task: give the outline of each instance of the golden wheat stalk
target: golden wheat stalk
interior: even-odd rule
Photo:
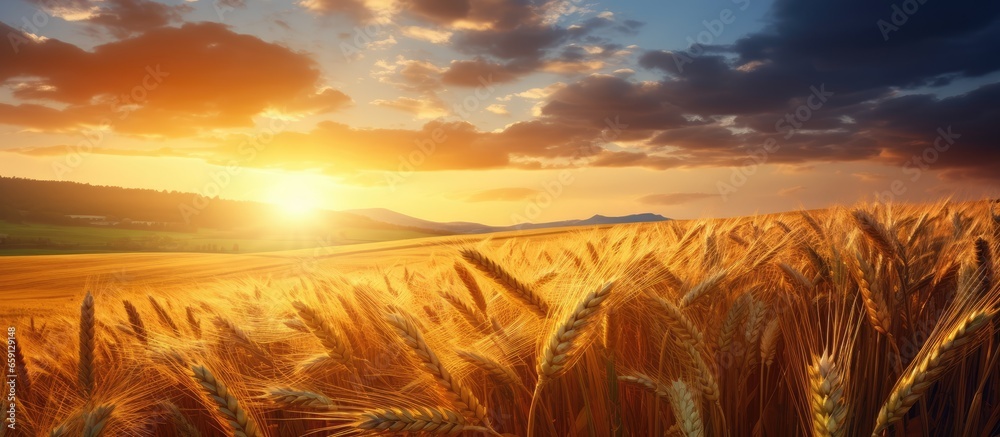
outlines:
[[[856,253],[855,258],[857,262],[854,270],[859,289],[866,312],[867,317],[873,328],[884,335],[891,336],[891,327],[892,317],[883,294],[873,289],[874,280],[875,276],[874,269],[863,257],[860,253]]]
[[[174,426],[175,434],[181,437],[201,437],[200,431],[192,424],[187,416],[180,410],[178,406],[171,402],[167,401],[161,404],[163,408],[166,412]]]
[[[653,379],[647,375],[640,373],[632,375],[622,375],[618,376],[618,380],[624,382],[635,384],[640,386],[649,392],[657,396],[666,400],[669,400],[670,394],[670,387]]]
[[[536,278],[532,283],[532,288],[536,288],[535,289],[543,287],[549,283],[557,277],[559,273],[556,271],[548,271],[537,276]]]
[[[688,386],[682,380],[678,380],[673,382],[669,388],[669,398],[671,406],[680,429],[684,436],[689,437],[704,437],[704,431],[703,424],[697,401]]]
[[[592,264],[597,265],[600,260],[600,256],[595,246],[592,242],[588,241],[586,244],[586,248],[591,260]]]
[[[717,402],[720,397],[720,393],[717,381],[712,370],[707,364],[694,344],[687,344],[685,349],[691,362],[692,368],[695,372],[695,379],[702,393],[706,399],[713,402]]]
[[[716,289],[719,284],[726,275],[726,271],[722,270],[710,275],[705,278],[699,283],[690,289],[681,299],[678,305],[680,308],[684,308],[692,304],[701,297]]]
[[[752,298],[748,300],[746,324],[744,328],[744,337],[754,348],[759,337],[761,325],[763,322],[767,308],[764,302]]]
[[[202,337],[201,324],[200,320],[196,318],[193,307],[187,305],[186,310],[186,318],[191,329],[196,338],[200,339]]]
[[[559,324],[538,356],[537,373],[538,377],[528,414],[528,437],[532,437],[535,424],[534,420],[537,403],[543,389],[547,383],[568,371],[579,357],[586,345],[585,337],[593,332],[598,313],[602,303],[607,299],[612,290],[614,282],[608,282],[598,290],[588,293],[561,324]]]
[[[23,353],[23,347],[21,344],[17,344],[14,350],[14,363],[15,369],[14,373],[17,379],[16,384],[17,395],[24,399],[29,400],[33,398],[32,381],[27,368],[27,362]],[[0,425],[2,425],[2,420],[0,420]]]
[[[392,326],[418,359],[424,364],[423,368],[432,375],[439,384],[450,393],[452,400],[459,409],[478,419],[481,423],[488,424],[487,409],[471,391],[458,382],[442,364],[437,356],[425,341],[422,334],[410,318],[399,314],[389,314],[386,318],[387,322]]]
[[[192,367],[194,380],[201,385],[203,390],[216,405],[218,409],[233,430],[234,436],[259,437],[263,436],[259,428],[240,405],[237,398],[231,393],[223,382],[219,380],[204,366],[197,365]]]
[[[678,307],[668,300],[663,298],[655,298],[659,305],[664,311],[666,315],[665,320],[670,331],[676,335],[675,339],[682,344],[702,345],[703,335],[697,327]]]
[[[474,352],[462,350],[457,350],[456,353],[462,360],[484,371],[498,382],[514,386],[518,386],[522,384],[520,379],[516,373],[510,368],[492,359]]]
[[[224,333],[228,334],[230,338],[234,339],[240,345],[255,356],[264,361],[268,361],[268,355],[257,342],[252,339],[246,332],[234,323],[224,317],[217,315],[214,321],[217,328]]]
[[[845,422],[848,412],[847,400],[844,394],[844,378],[830,353],[825,351],[822,355],[813,357],[813,363],[807,368],[810,385],[810,404],[813,417],[812,423],[815,437],[840,437],[846,432]]]
[[[823,229],[816,220],[809,212],[804,210],[800,210],[799,212],[803,222],[821,239],[825,239],[825,233]]]
[[[741,320],[747,311],[748,302],[752,299],[752,295],[748,293],[744,293],[731,305],[720,328],[720,332],[718,336],[718,349],[721,355],[728,354],[733,339],[736,331]]]
[[[533,290],[511,274],[498,264],[479,252],[471,249],[467,249],[460,252],[463,258],[487,276],[494,280],[516,300],[540,317],[545,318],[549,310],[549,304]]]
[[[876,436],[903,417],[906,413],[944,372],[949,364],[958,357],[961,348],[973,340],[978,330],[987,324],[996,315],[995,311],[980,311],[972,312],[960,321],[936,342],[929,341],[921,351],[920,358],[910,365],[907,372],[898,380],[892,392],[879,412],[875,428],[872,435]]]
[[[159,303],[152,295],[147,295],[151,305],[156,313],[162,324],[167,327],[176,334],[179,334],[179,330],[177,325],[169,314]]]
[[[900,245],[897,238],[888,231],[883,224],[879,222],[868,212],[859,209],[853,211],[851,214],[856,224],[867,239],[882,255],[889,259],[894,259],[899,255],[900,249]]]
[[[326,319],[313,309],[301,302],[293,302],[293,307],[295,308],[303,322],[309,329],[320,341],[329,356],[339,362],[346,365],[350,362],[352,353],[350,344],[340,335],[336,332]]]
[[[356,415],[353,426],[358,429],[374,433],[386,433],[441,434],[456,435],[465,432],[473,432],[490,433],[489,429],[483,427],[469,426],[461,414],[439,407],[418,407],[405,409],[401,408],[392,408],[366,411]]]
[[[88,291],[81,306],[81,312],[79,332],[79,349],[78,380],[80,387],[87,398],[91,397],[94,387],[94,364],[95,318],[94,299],[91,293]]]
[[[771,366],[775,358],[777,347],[777,343],[780,333],[781,333],[778,319],[772,319],[766,326],[761,337],[761,346],[760,350],[761,360],[766,366]]]
[[[440,292],[442,298],[452,305],[472,327],[484,333],[489,333],[489,324],[481,314],[461,300],[459,297],[446,292]]]
[[[283,324],[290,329],[307,334],[312,334],[308,327],[301,320],[297,318],[290,318],[282,321]]]
[[[322,394],[290,387],[275,387],[266,390],[266,395],[273,403],[285,406],[306,408],[321,411],[335,411],[337,408],[336,404],[330,399]]]
[[[112,403],[99,406],[88,412],[83,415],[84,423],[81,437],[97,437],[101,435],[110,420],[115,407]]]
[[[794,289],[803,292],[810,292],[815,286],[812,280],[806,277],[802,272],[788,264],[784,263],[777,263],[778,266],[788,282]]]
[[[148,343],[148,334],[140,314],[134,305],[129,300],[124,300],[123,303],[124,308],[125,308],[132,334],[142,343]]]
[[[487,302],[484,294],[482,290],[479,286],[471,272],[460,263],[456,261],[453,267],[462,283],[464,284],[477,308],[484,314],[488,314],[487,307]]]
[[[589,293],[583,298],[564,322],[559,325],[540,355],[538,366],[539,385],[545,381],[553,379],[566,372],[573,360],[582,350],[585,344],[582,340],[595,324],[596,316],[602,304],[609,296],[613,287],[613,282],[609,282],[597,290]]]

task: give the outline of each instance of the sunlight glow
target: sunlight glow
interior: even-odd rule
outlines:
[[[303,219],[311,216],[322,206],[322,199],[316,186],[307,178],[289,177],[266,189],[266,201],[277,206],[282,214],[288,218]]]

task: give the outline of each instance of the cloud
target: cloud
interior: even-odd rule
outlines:
[[[12,95],[22,103],[0,105],[0,122],[29,128],[63,131],[86,125],[97,125],[105,118],[121,133],[172,137],[194,135],[205,130],[251,126],[253,117],[266,112],[319,113],[342,108],[350,101],[341,91],[327,89],[320,81],[319,67],[309,56],[250,36],[236,33],[221,24],[211,23],[186,24],[179,28],[156,28],[140,35],[98,46],[89,51],[55,39],[32,40],[19,31],[0,23],[0,33],[21,36],[16,44],[0,45],[0,82],[12,88]]]
[[[448,115],[448,110],[440,100],[436,99],[420,99],[405,97],[399,97],[392,100],[377,99],[371,102],[376,106],[385,107],[402,111],[409,113],[418,118],[436,118]]]
[[[519,201],[527,199],[539,193],[537,189],[510,187],[512,188],[501,188],[479,191],[471,194],[464,198],[464,202],[483,202],[506,201]]]
[[[403,34],[410,38],[430,42],[436,44],[443,44],[448,42],[452,36],[454,32],[416,26],[407,26],[402,28]]]
[[[364,0],[301,0],[297,4],[307,10],[320,15],[343,15],[357,22],[367,22],[374,18],[375,14],[368,6]]]
[[[674,206],[694,202],[705,199],[717,197],[719,196],[716,194],[689,192],[684,192],[680,193],[651,194],[640,197],[637,201],[642,204],[660,206]]]
[[[511,82],[532,71],[523,69],[514,65],[497,63],[479,59],[470,60],[453,61],[441,76],[441,80],[444,84],[468,87],[479,87],[485,84],[497,84]]]
[[[499,115],[510,115],[510,113],[506,106],[502,104],[492,104],[488,106],[487,105],[486,110],[492,113]]]
[[[101,27],[120,38],[181,21],[182,15],[194,9],[188,4],[170,5],[148,0],[109,0],[105,1],[83,0],[73,0],[58,2],[47,0],[29,0],[53,16],[70,21],[79,21]]]

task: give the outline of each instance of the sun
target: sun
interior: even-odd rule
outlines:
[[[266,192],[266,201],[276,206],[279,212],[287,218],[300,219],[308,218],[314,215],[322,206],[322,199],[314,184],[303,178],[288,178],[270,186]]]

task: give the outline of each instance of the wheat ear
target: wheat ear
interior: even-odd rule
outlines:
[[[400,433],[427,434],[442,434],[455,435],[465,432],[472,432],[491,433],[490,429],[474,426],[469,426],[461,414],[442,408],[417,407],[408,409],[392,408],[381,410],[371,410],[357,414],[353,427],[370,432],[399,434]]]
[[[856,224],[871,244],[888,259],[895,259],[899,253],[899,242],[889,231],[868,212],[861,210],[853,210],[852,216]]]
[[[609,282],[597,290],[587,294],[563,323],[559,325],[542,352],[538,366],[539,384],[556,377],[566,372],[573,359],[580,352],[584,345],[581,338],[594,326],[595,317],[602,303],[606,300],[613,288],[613,282]]]
[[[892,392],[880,410],[874,431],[871,435],[876,436],[895,422],[901,420],[903,416],[944,372],[948,364],[955,358],[962,347],[973,340],[978,329],[987,324],[997,312],[976,311],[961,320],[952,330],[933,344],[929,344],[921,351],[922,357],[909,366],[909,370],[897,382]]]
[[[200,384],[203,390],[217,406],[218,410],[233,429],[234,437],[258,437],[262,436],[257,426],[240,405],[237,398],[231,393],[223,382],[218,380],[205,366],[192,366],[194,380]]]
[[[15,372],[17,380],[17,390],[21,393],[24,393],[20,396],[26,399],[32,399],[32,381],[27,368],[27,362],[23,354],[23,347],[19,342],[14,349],[14,358]],[[2,420],[0,420],[0,425],[2,425]]]
[[[558,276],[558,272],[554,271],[549,271],[539,275],[533,282],[532,285],[533,288],[538,288],[543,287],[553,280]]]
[[[825,352],[820,356],[814,356],[812,365],[808,367],[808,372],[810,384],[810,405],[812,410],[814,435],[818,437],[838,437],[844,435],[845,429],[844,423],[848,412],[847,401],[844,395],[844,379],[831,354]]]
[[[81,314],[79,332],[79,353],[78,380],[81,388],[88,398],[92,395],[94,384],[94,353],[95,331],[95,318],[94,299],[91,293],[88,291],[81,306]]]
[[[148,334],[140,314],[134,305],[129,300],[124,300],[123,303],[129,322],[130,327],[133,334],[140,342],[144,344],[148,343]]]
[[[489,325],[482,315],[464,302],[456,296],[446,292],[441,292],[441,296],[459,312],[468,323],[476,329],[484,333],[489,333]]]
[[[701,345],[703,336],[696,326],[678,307],[668,300],[663,298],[655,298],[666,314],[666,321],[669,328],[676,336],[676,340],[683,344],[688,344]]]
[[[84,422],[82,434],[83,437],[96,437],[100,436],[110,420],[115,407],[113,404],[109,404],[99,406],[84,414]]]
[[[200,431],[193,425],[185,414],[176,405],[171,402],[163,402],[161,405],[173,423],[176,435],[183,437],[201,437]]]
[[[719,400],[720,394],[718,384],[714,374],[702,357],[701,354],[694,344],[686,344],[686,350],[696,375],[696,380],[702,393],[707,400],[714,402]]]
[[[169,314],[159,303],[153,296],[149,295],[148,298],[153,308],[161,322],[165,326],[169,328],[173,331],[175,335],[179,335],[179,331],[178,327],[172,318]]]
[[[873,328],[884,335],[891,336],[891,324],[892,318],[888,309],[888,305],[883,295],[876,290],[872,290],[874,276],[873,267],[864,259],[860,253],[856,253],[857,265],[854,272],[857,277],[859,289],[866,312],[867,317]]]
[[[519,387],[522,383],[520,379],[512,369],[496,361],[482,355],[469,351],[459,350],[455,352],[461,359],[474,366],[483,370],[499,382]]]
[[[464,412],[470,414],[484,424],[488,424],[487,409],[472,392],[457,381],[442,364],[437,356],[424,340],[422,333],[408,317],[397,314],[391,314],[386,317],[387,322],[395,329],[398,334],[411,349],[416,357],[424,364],[423,368],[427,371],[436,379],[438,383],[450,393],[455,406]]]
[[[688,387],[683,381],[678,380],[673,382],[669,388],[669,398],[672,409],[681,431],[687,437],[704,437],[704,431],[702,419],[698,407],[698,403]]]
[[[735,333],[741,320],[747,311],[747,307],[748,303],[751,298],[751,294],[742,294],[730,307],[720,328],[720,332],[718,336],[718,347],[720,354],[727,354],[731,345]]]
[[[484,294],[482,290],[479,286],[471,272],[461,264],[458,262],[454,262],[454,268],[459,278],[465,286],[469,293],[474,303],[483,315],[488,314],[487,307],[487,302]]]
[[[726,275],[726,271],[719,271],[707,277],[688,291],[681,299],[678,305],[680,308],[684,308],[690,305],[699,298],[714,290],[721,281]]]
[[[536,406],[542,391],[547,382],[565,373],[579,356],[585,345],[583,337],[593,330],[601,304],[606,300],[613,288],[613,282],[608,282],[598,290],[588,293],[568,316],[566,320],[559,324],[540,354],[537,369],[538,377],[529,410],[527,436],[532,437],[534,431]]]
[[[326,350],[327,354],[336,361],[346,365],[350,362],[352,353],[349,343],[333,329],[329,322],[310,307],[300,302],[294,302],[293,305],[303,322],[309,329],[320,341]]]
[[[269,399],[276,404],[295,407],[299,407],[322,411],[335,411],[337,407],[335,403],[327,397],[321,394],[309,391],[286,387],[269,388],[266,392]]]
[[[548,303],[532,289],[508,272],[501,266],[478,251],[468,249],[461,252],[463,258],[487,276],[494,280],[516,300],[540,317],[545,318],[549,310]]]
[[[620,375],[618,378],[619,381],[640,385],[649,392],[661,398],[669,400],[670,394],[670,387],[662,383],[656,381],[647,375],[639,373],[641,374],[629,375]]]
[[[761,349],[760,347],[761,360],[766,366],[770,366],[773,362],[776,354],[777,344],[778,338],[781,332],[778,319],[772,319],[766,326],[761,337]]]
[[[195,317],[194,310],[191,306],[186,306],[186,318],[190,327],[196,338],[200,339],[202,336],[201,325],[201,321]]]
[[[224,317],[217,315],[214,321],[218,329],[226,333],[245,349],[250,352],[263,361],[268,361],[268,355],[257,342],[256,342],[242,329],[234,323]]]

